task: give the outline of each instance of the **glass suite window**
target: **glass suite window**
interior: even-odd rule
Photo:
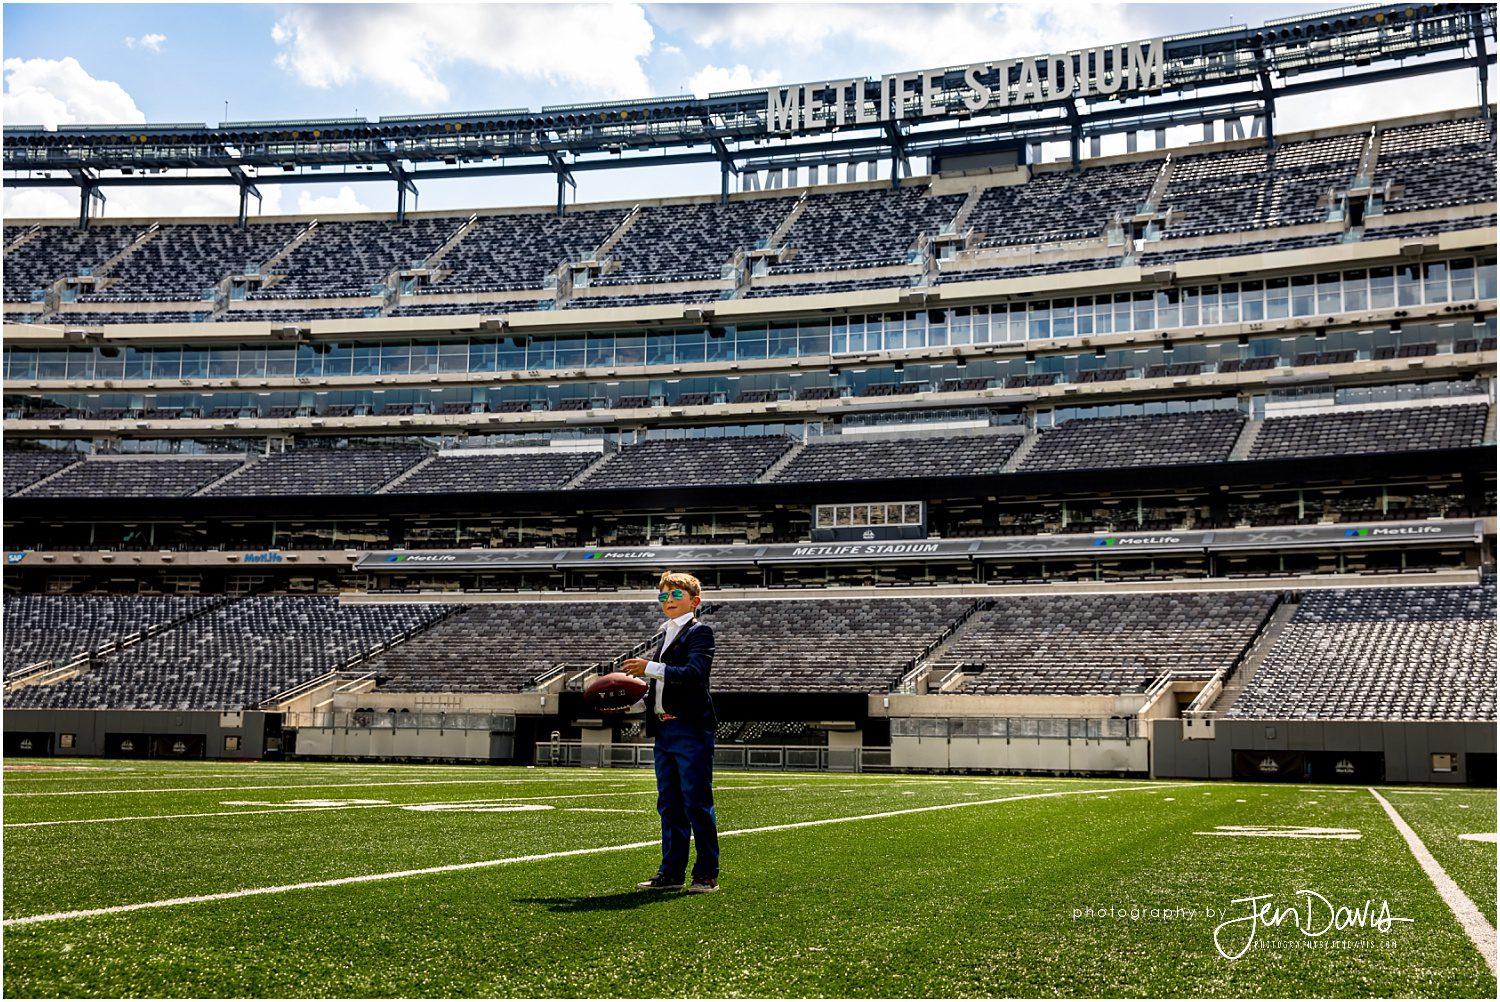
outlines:
[[[1344,309],[1349,312],[1363,311],[1369,308],[1368,275],[1362,270],[1343,272],[1343,291]]]
[[[1397,266],[1396,270],[1397,304],[1403,306],[1420,305],[1422,301],[1422,287],[1419,267],[1415,264]]]

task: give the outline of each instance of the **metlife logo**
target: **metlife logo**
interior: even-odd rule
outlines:
[[[1360,528],[1345,529],[1344,538],[1404,536],[1442,534],[1442,527],[1434,525],[1417,526]]]
[[[656,551],[623,551],[617,552],[589,551],[584,554],[584,559],[589,560],[647,559],[657,557]]]
[[[1116,547],[1153,546],[1180,543],[1182,537],[1172,536],[1151,536],[1147,537],[1106,537],[1096,538],[1092,544],[1097,547]]]
[[[443,553],[441,554],[393,554],[386,557],[384,562],[391,563],[438,563],[454,561],[458,559],[456,554]]]

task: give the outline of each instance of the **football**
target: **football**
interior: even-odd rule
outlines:
[[[616,672],[596,678],[584,690],[584,701],[592,708],[598,710],[618,710],[628,708],[645,695],[649,686],[644,680],[621,672]]]

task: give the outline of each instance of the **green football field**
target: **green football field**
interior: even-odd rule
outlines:
[[[1072,779],[720,772],[716,778],[723,889],[708,896],[634,891],[660,860],[653,777],[644,771],[296,763],[151,762],[15,759],[6,762],[4,793],[4,989],[6,996],[505,996],[538,997],[1302,996],[1495,997],[1496,976],[1470,935],[1493,940],[1496,915],[1496,800],[1494,790],[1338,787]],[[1382,796],[1428,850],[1439,880],[1430,877],[1380,800]],[[1445,873],[1478,909],[1463,924],[1438,890]]]

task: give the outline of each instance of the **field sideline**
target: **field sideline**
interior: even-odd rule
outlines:
[[[718,895],[636,893],[659,859],[654,780],[647,771],[339,764],[7,759],[4,789],[4,994],[13,997],[122,996],[630,996],[1386,996],[1495,997],[1496,791],[1464,788],[1338,787],[1088,779],[719,772],[716,781],[724,867]],[[1474,904],[1464,924],[1438,889],[1449,882]],[[1425,870],[1397,818],[1431,857]],[[1267,909],[1252,921],[1250,897]]]

